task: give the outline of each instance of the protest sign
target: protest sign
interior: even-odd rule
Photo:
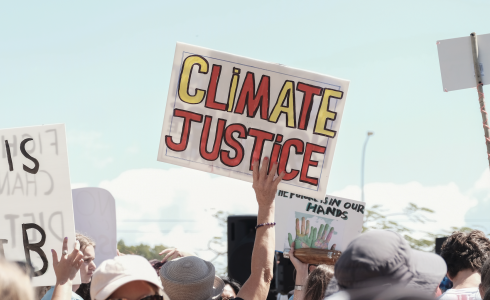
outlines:
[[[278,174],[284,170],[287,174],[279,187],[295,192],[318,198],[325,195],[328,178],[348,89],[349,81],[296,69],[190,45],[178,43],[176,48],[158,156],[157,160],[251,182],[253,161],[268,156],[273,161],[278,161]]]
[[[55,285],[56,279],[53,268],[51,249],[55,249],[60,257],[62,253],[62,244],[64,237],[68,237],[69,252],[73,250],[75,239],[75,229],[74,225],[65,131],[64,125],[60,124],[0,130],[2,152],[0,162],[0,255],[11,261],[25,261],[33,265],[35,272],[33,280],[33,286],[42,286]],[[81,283],[78,275],[73,283]]]
[[[471,36],[436,41],[437,45],[443,86],[443,90],[447,92],[457,90],[476,87],[475,75],[472,51]],[[490,34],[478,35],[478,56],[481,75],[483,86],[490,83],[489,76],[484,75],[490,71]]]
[[[347,246],[351,240],[361,233],[365,208],[366,203],[328,195],[324,197],[317,199],[285,191],[279,190],[276,195],[275,201],[276,243],[275,247],[276,251],[282,252],[286,249],[291,247],[292,242],[295,242],[295,249],[302,248],[331,249],[334,244],[336,250],[343,251]]]
[[[77,232],[84,234],[91,238],[96,242],[95,255],[95,263],[97,266],[105,260],[114,258],[117,254],[117,244],[116,214],[114,197],[106,189],[89,187],[90,188],[80,188],[72,190],[74,215],[75,223],[75,228]]]

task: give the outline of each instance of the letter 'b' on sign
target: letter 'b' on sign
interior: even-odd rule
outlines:
[[[43,267],[39,270],[34,272],[34,276],[40,276],[44,274],[47,270],[48,266],[48,261],[44,252],[41,248],[44,244],[46,239],[46,235],[43,229],[39,225],[32,223],[27,224],[22,224],[23,241],[26,259],[28,265],[32,265],[31,261],[30,250],[38,253],[43,263]],[[33,244],[29,243],[27,231],[29,229],[35,229],[41,234],[41,238],[40,242],[34,243]]]

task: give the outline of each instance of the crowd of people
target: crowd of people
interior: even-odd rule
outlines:
[[[253,163],[253,187],[258,205],[258,212],[255,243],[252,254],[251,275],[242,285],[231,278],[221,278],[217,276],[213,264],[198,257],[193,253],[170,249],[163,251],[164,259],[149,261],[140,256],[120,253],[113,259],[106,260],[97,267],[94,263],[96,243],[87,236],[77,233],[74,250],[68,254],[68,243],[73,242],[65,238],[60,252],[52,250],[53,266],[56,276],[56,285],[44,289],[31,287],[30,280],[31,270],[24,264],[0,260],[0,300],[90,300],[114,300],[118,299],[135,300],[242,300],[266,300],[273,277],[275,239],[274,222],[274,200],[278,185],[284,176],[284,172],[275,178],[277,163],[273,164],[271,172],[267,172],[268,160],[267,156],[260,167],[258,160]],[[310,265],[297,259],[294,253],[294,244],[291,248],[290,258],[295,268],[295,287],[289,300],[340,300],[375,299],[384,300],[393,299],[490,300],[490,241],[483,232],[475,230],[468,233],[455,232],[444,242],[440,255],[414,250],[400,234],[385,230],[374,230],[363,233],[353,240],[342,253],[335,265]],[[75,286],[72,282],[79,272],[83,283]],[[452,283],[452,288],[445,290],[444,280]]]

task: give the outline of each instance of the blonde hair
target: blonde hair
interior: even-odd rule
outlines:
[[[0,299],[5,300],[34,300],[34,291],[31,285],[30,278],[26,273],[22,271],[20,267],[3,259],[0,258]]]
[[[91,238],[83,234],[77,232],[76,235],[76,240],[79,241],[80,245],[80,250],[82,250],[82,251],[88,246],[93,246],[95,249],[96,244]]]

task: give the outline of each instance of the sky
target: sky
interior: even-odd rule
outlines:
[[[374,131],[366,151],[365,188],[367,205],[381,204],[399,211],[409,202],[433,208],[435,221],[429,228],[436,231],[452,226],[473,225],[490,226],[485,214],[490,205],[490,177],[476,89],[469,89],[443,93],[436,43],[440,40],[466,36],[473,32],[480,34],[490,33],[490,26],[487,20],[490,2],[481,0],[395,1],[391,0],[315,1],[122,1],[3,1],[0,5],[0,99],[2,109],[0,128],[62,123],[66,124],[71,182],[73,187],[94,186],[108,189],[116,198],[118,221],[118,236],[131,244],[143,242],[196,249],[222,231],[211,216],[213,210],[222,210],[232,213],[253,213],[257,210],[251,184],[162,163],[156,160],[176,41],[351,80],[327,191],[331,194],[360,200],[360,168],[362,148],[368,131]],[[122,220],[139,218],[148,220],[168,218],[193,221],[127,223]],[[186,182],[178,183],[175,176],[186,178]]]

